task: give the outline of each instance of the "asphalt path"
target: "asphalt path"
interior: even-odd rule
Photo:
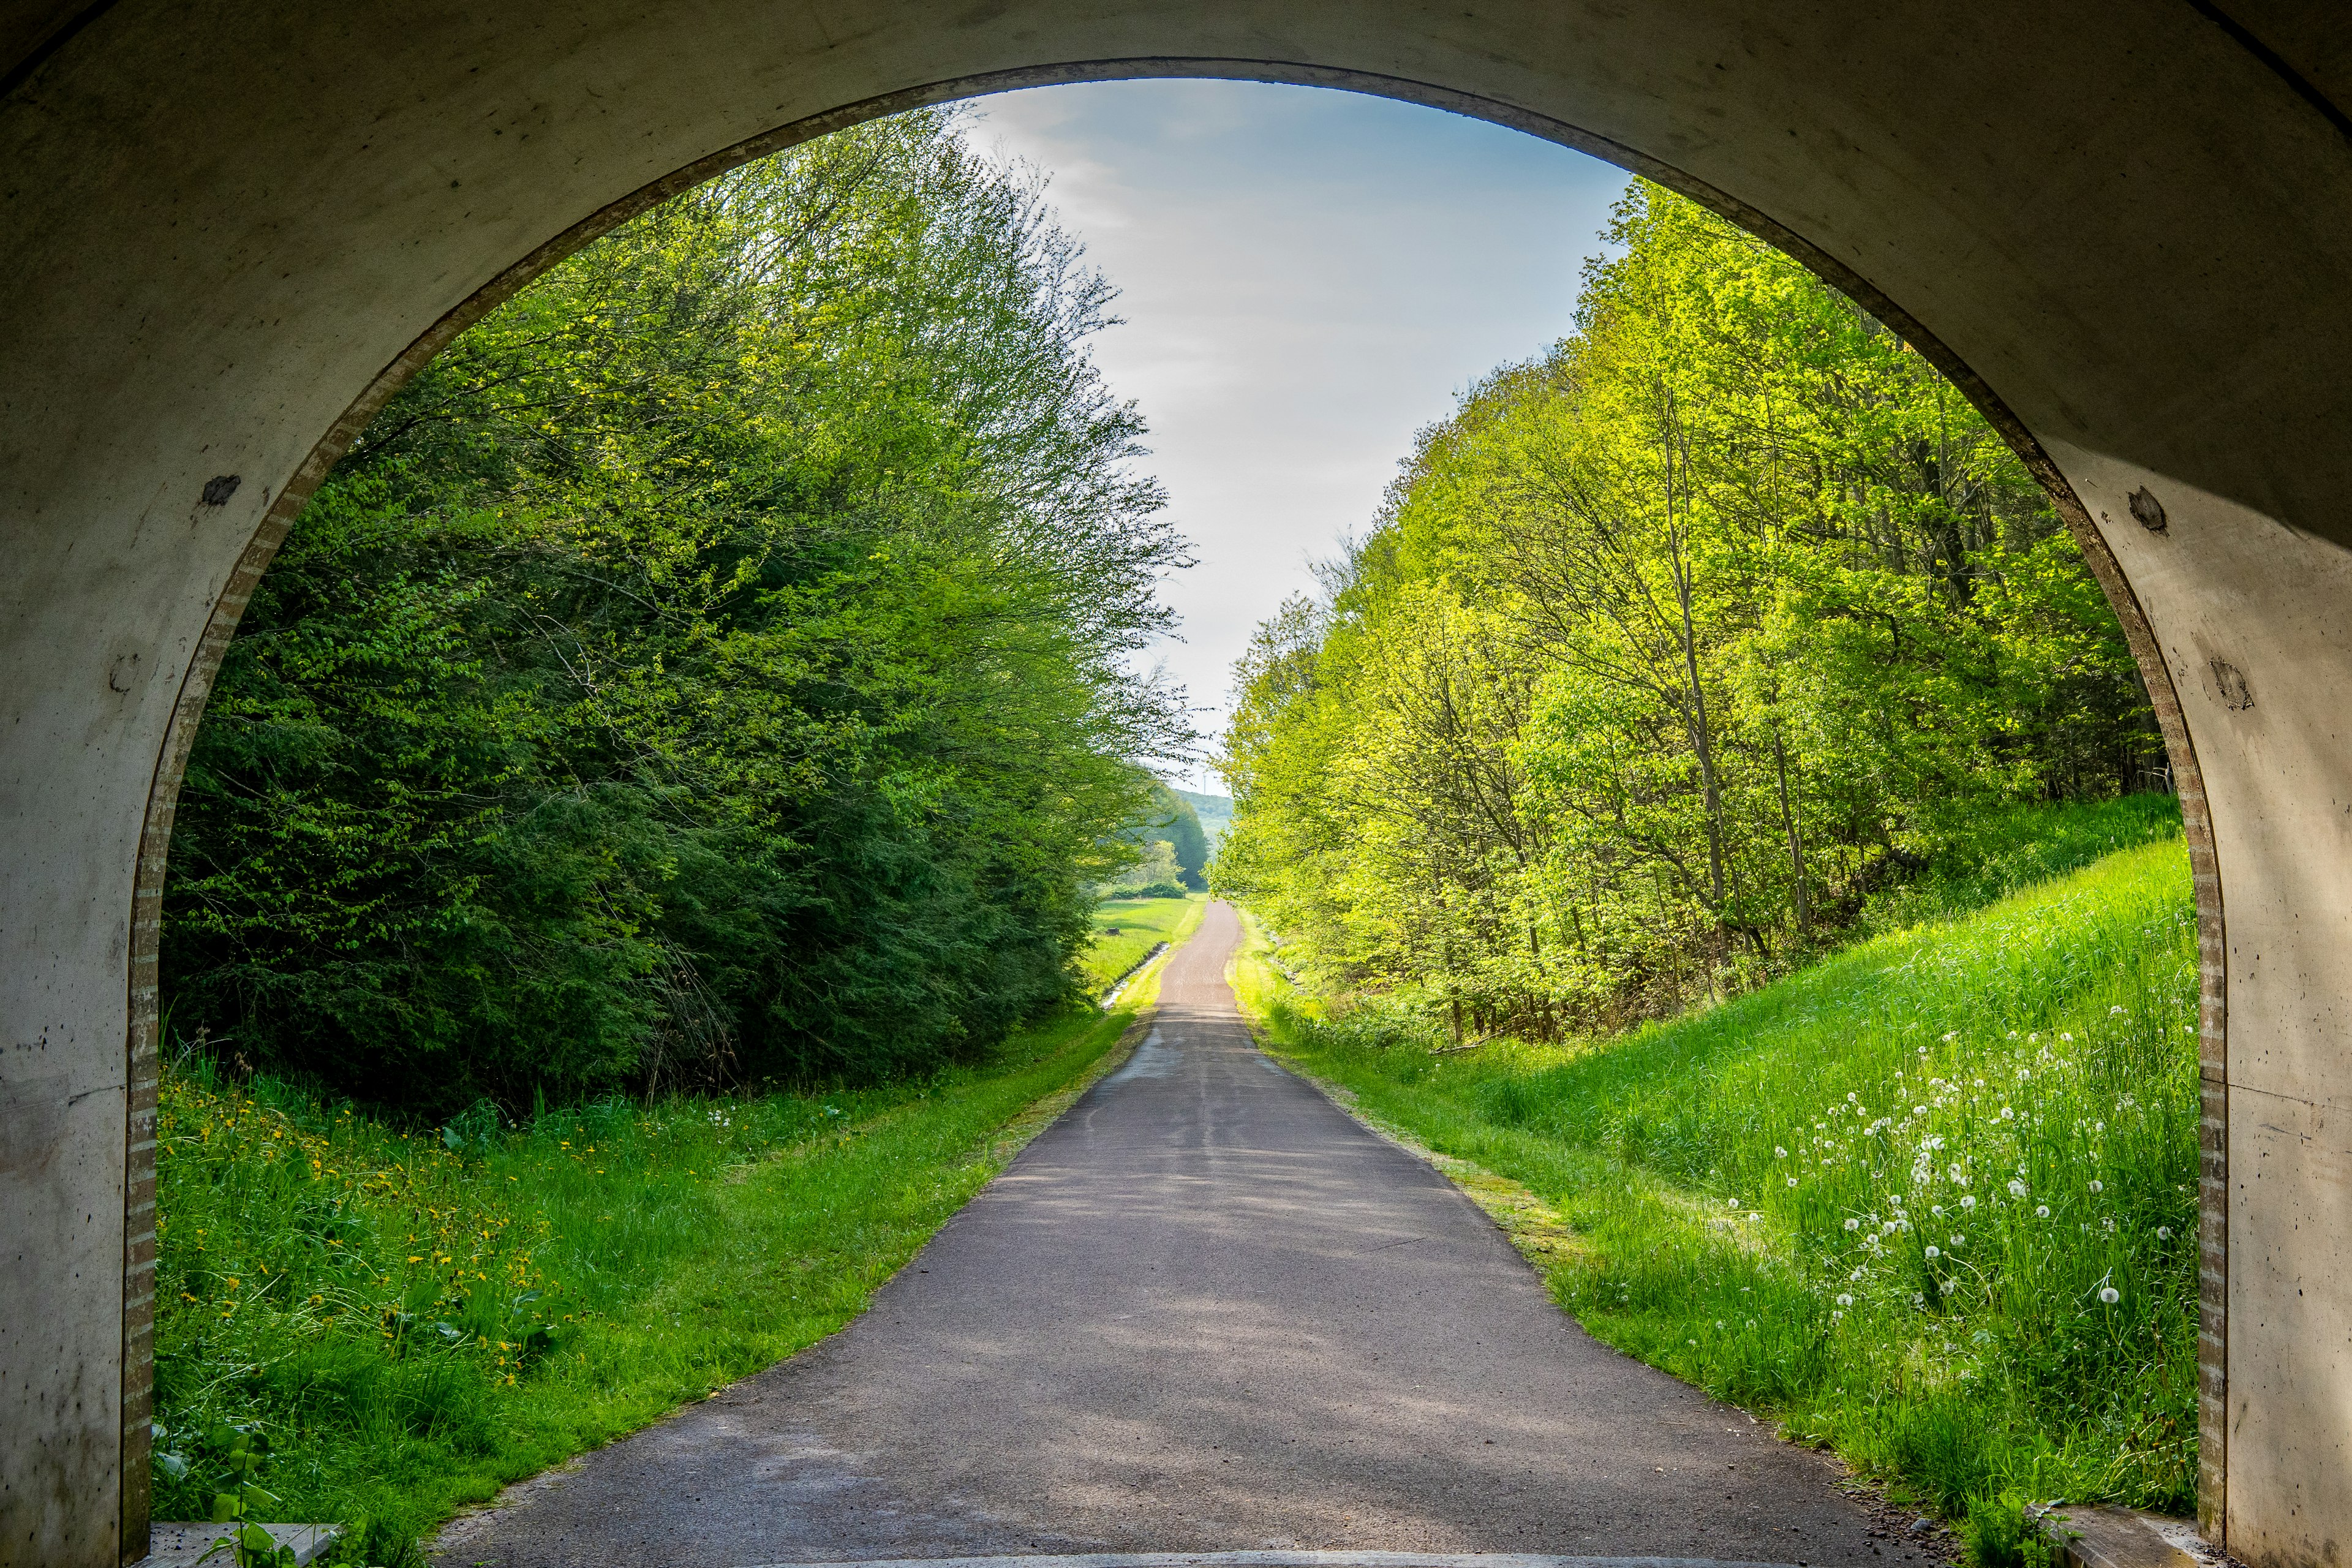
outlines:
[[[1424,1163],[1366,1130],[1254,1047],[1223,975],[1239,932],[1233,910],[1219,903],[1170,963],[1154,1026],[1132,1056],[1036,1140],[838,1335],[656,1426],[526,1486],[443,1534],[435,1562],[513,1568],[729,1568],[821,1562],[1142,1553],[1499,1553],[1883,1565],[1925,1555],[1843,1492],[1832,1462],[1584,1335],[1486,1215]]]

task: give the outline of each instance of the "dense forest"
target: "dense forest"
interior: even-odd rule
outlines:
[[[1120,834],[1159,791],[1145,764],[1189,743],[1181,698],[1132,673],[1128,656],[1168,626],[1155,582],[1185,558],[1155,483],[1137,471],[1140,419],[1106,389],[1087,352],[1112,293],[1052,220],[1034,178],[972,153],[953,114],[929,111],[866,125],[721,177],[587,247],[465,334],[394,399],[305,510],[228,650],[187,774],[172,852],[164,952],[168,1028],[227,1059],[431,1115],[489,1096],[510,1107],[606,1089],[886,1076],[968,1057],[1072,994],[1096,886],[1139,853]]]
[[[1372,529],[1323,570],[1323,593],[1286,603],[1243,658],[1223,766],[1236,814],[1217,854],[1218,889],[1248,901],[1283,940],[1285,961],[1324,987],[1399,997],[1458,1037],[1503,1031],[1537,1038],[1665,1012],[1783,971],[1853,928],[1880,892],[1961,851],[1972,823],[2002,805],[2168,789],[2161,746],[2120,630],[2071,539],[2017,458],[1914,347],[1784,257],[1680,197],[1637,181],[1614,214],[1609,258],[1589,264],[1574,333],[1538,359],[1497,371],[1420,439]]]

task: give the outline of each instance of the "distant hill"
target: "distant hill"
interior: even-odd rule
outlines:
[[[1192,792],[1179,788],[1171,792],[1193,808],[1213,854],[1231,821],[1233,813],[1233,803],[1229,796]]]

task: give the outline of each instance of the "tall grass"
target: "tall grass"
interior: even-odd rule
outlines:
[[[1879,935],[1970,913],[2006,896],[2080,868],[2118,850],[2177,839],[2182,830],[2177,796],[2142,792],[2106,800],[2010,805],[1978,810],[1951,824],[1929,847],[1929,865],[1925,876],[1885,888],[1872,897],[1861,911],[1858,935]]]
[[[1434,1148],[1520,1182],[1554,1205],[1580,1239],[1547,1258],[1557,1297],[1600,1338],[1722,1395],[1768,1411],[1964,1525],[1979,1562],[2007,1563],[2033,1553],[2020,1505],[2055,1497],[2188,1511],[2195,1493],[2197,1121],[2195,925],[2185,852],[2178,839],[2122,851],[1970,913],[1882,937],[1710,1012],[1598,1042],[1433,1055],[1411,1024],[1371,1008],[1338,1020],[1253,955],[1235,976],[1277,1049],[1354,1092],[1365,1110]]]
[[[1114,1012],[1078,1012],[1016,1038],[988,1065],[866,1090],[640,1104],[611,1100],[506,1126],[488,1106],[432,1132],[407,1134],[263,1079],[239,1085],[196,1058],[165,1073],[158,1133],[157,1518],[208,1518],[226,1458],[213,1435],[224,1421],[260,1427],[274,1442],[268,1481],[291,1518],[367,1523],[373,1542],[397,1543],[513,1481],[632,1429],[833,1332],[1011,1157],[1030,1127],[1023,1112],[1083,1079],[1149,999],[1150,988]]]

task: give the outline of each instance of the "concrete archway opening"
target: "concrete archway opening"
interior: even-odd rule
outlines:
[[[2352,739],[2337,710],[2347,682],[2352,383],[2352,70],[2319,4],[1940,7],[1835,4],[1801,16],[1742,0],[1640,9],[1535,3],[1441,15],[1407,4],[887,4],[841,15],[736,5],[582,5],[559,18],[267,5],[229,17],[123,0],[0,19],[0,137],[13,308],[0,321],[0,513],[9,539],[0,837],[0,1563],[110,1563],[144,1549],[157,918],[174,791],[209,679],[247,595],[308,494],[390,391],[478,314],[594,234],[719,169],[874,114],[1014,86],[1145,76],[1233,77],[1346,87],[1472,113],[1591,152],[1694,195],[1795,255],[1912,337],[1985,408],[2053,491],[2116,605],[2157,703],[2183,795],[2202,918],[2204,1123],[2202,1509],[2207,1531],[2257,1564],[2324,1560],[2352,1528],[2352,1292],[2341,1284],[2352,1184],[2342,1120],[2352,941]]]

